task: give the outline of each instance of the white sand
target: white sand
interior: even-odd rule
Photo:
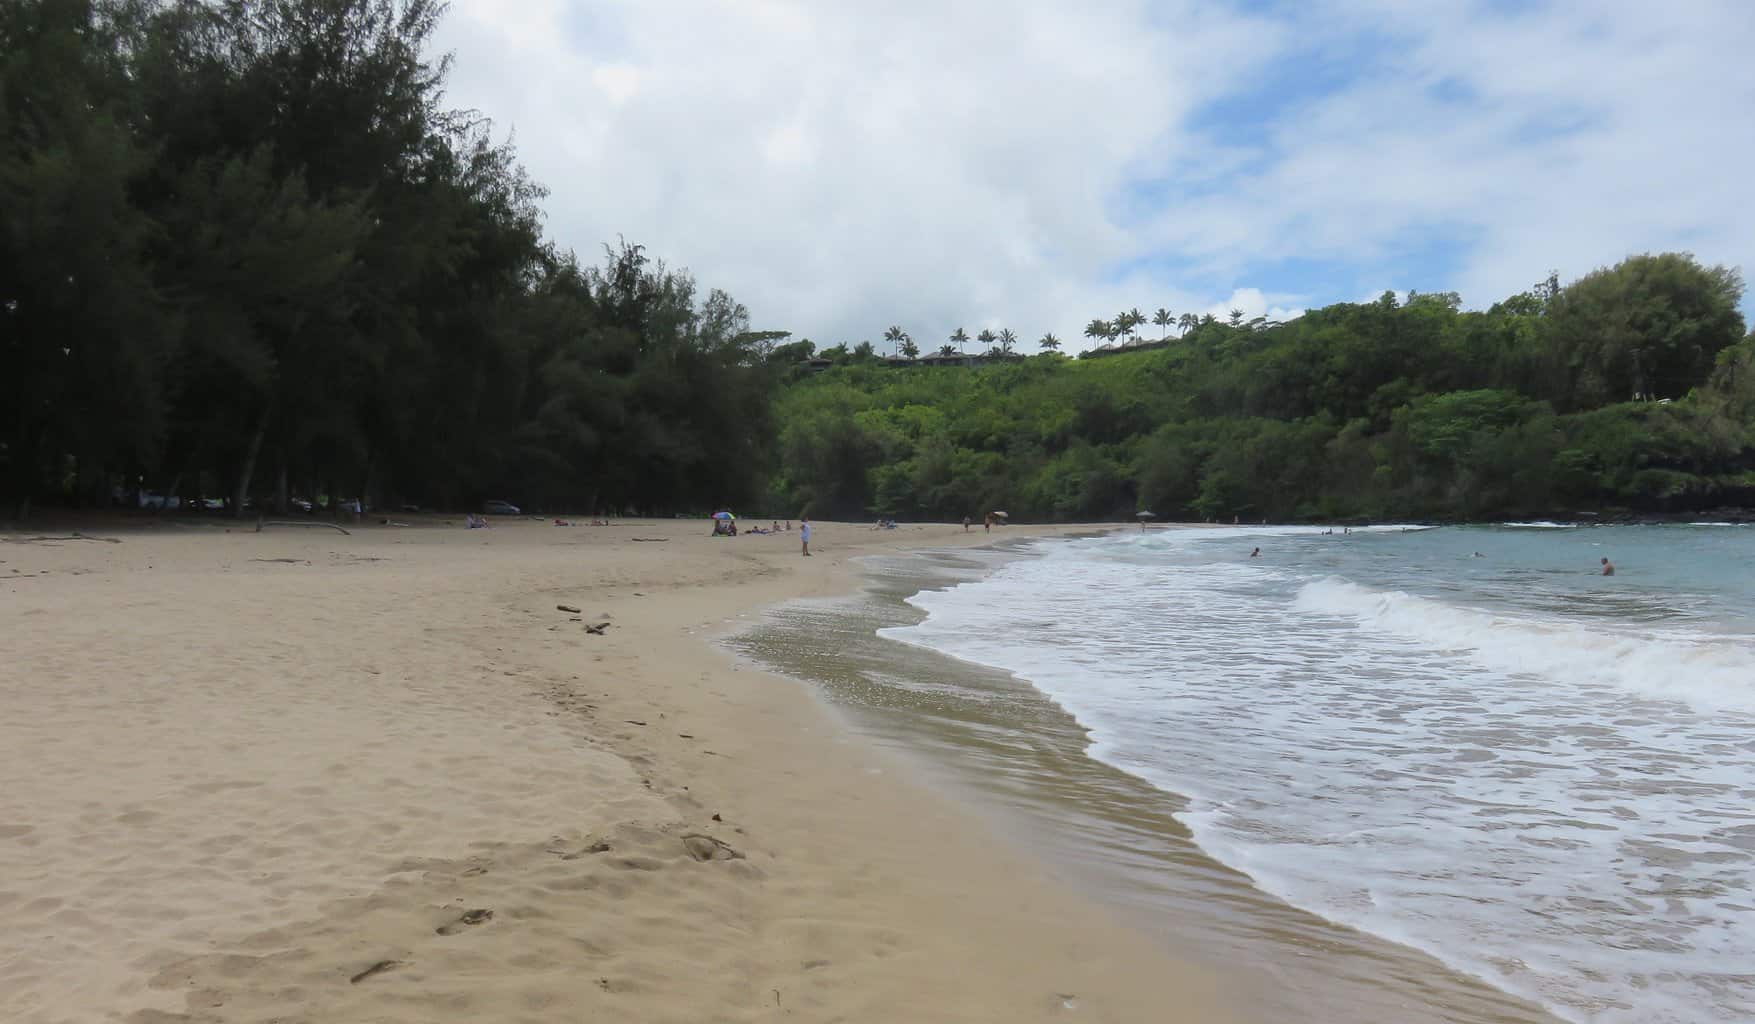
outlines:
[[[1056,883],[871,749],[842,735],[801,686],[738,666],[703,641],[739,614],[793,594],[833,593],[850,586],[847,557],[876,547],[968,542],[960,527],[883,532],[823,524],[805,561],[792,537],[711,540],[697,521],[568,528],[509,522],[490,530],[369,528],[347,537],[324,530],[86,529],[122,541],[4,539],[0,566],[0,1019],[9,1022],[735,1020],[1216,1020],[1213,978],[1186,967]],[[687,835],[716,836],[739,856],[697,862]],[[589,636],[557,603],[613,621],[605,636]]]

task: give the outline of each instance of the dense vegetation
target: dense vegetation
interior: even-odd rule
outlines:
[[[1473,518],[1609,510],[1657,512],[1755,504],[1755,339],[1743,339],[1739,276],[1677,254],[1635,257],[1561,288],[1552,280],[1482,312],[1461,312],[1454,294],[1430,294],[1332,306],[1283,324],[1180,320],[1183,336],[1158,349],[1073,361],[1054,354],[999,360],[978,368],[896,368],[865,354],[836,351],[834,369],[795,384],[780,396],[780,503],[830,514],[954,518],[998,508],[1032,519],[1089,520],[1123,518],[1145,508],[1167,517],[1217,519]],[[1087,334],[1113,339],[1115,321],[1094,321]]]
[[[551,509],[698,510],[730,502],[772,514],[959,518],[997,508],[1040,520],[1123,518],[1146,506],[1166,518],[1478,517],[1621,508],[1656,512],[1755,502],[1755,341],[1744,339],[1738,275],[1678,255],[1640,256],[1561,288],[1554,280],[1482,312],[1461,312],[1453,294],[1327,307],[1285,324],[1154,314],[1162,348],[1071,361],[1051,333],[1025,359],[1011,330],[980,331],[986,365],[962,365],[963,329],[935,348],[940,366],[915,365],[923,349],[898,326],[883,335],[906,360],[881,361],[870,343],[826,349],[752,330],[744,307],[622,242],[593,268],[542,238],[536,186],[478,115],[443,108],[445,62],[425,54],[442,0],[6,0],[0,4],[0,495],[14,503],[102,504],[146,490],[284,508],[294,494],[459,508],[495,496]],[[1133,311],[1085,327],[1092,340],[1131,339],[1148,317]]]
[[[97,504],[140,489],[285,505],[289,492],[456,506],[494,495],[549,506],[671,508],[738,500],[758,489],[771,386],[742,306],[622,244],[595,270],[541,239],[537,204],[543,195],[476,116],[440,106],[446,63],[423,54],[443,5],[433,0],[9,0],[0,10],[0,493],[27,510],[32,499]]]

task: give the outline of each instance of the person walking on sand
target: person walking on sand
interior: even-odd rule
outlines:
[[[801,538],[802,550],[803,557],[810,557],[811,555],[809,548],[812,530],[810,520],[806,517],[801,517],[799,530]]]
[[[1606,557],[1602,557],[1600,561],[1601,567],[1601,575],[1606,577],[1615,575],[1615,567],[1611,561]]]

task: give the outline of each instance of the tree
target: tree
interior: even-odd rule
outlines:
[[[91,467],[129,468],[153,461],[165,430],[164,367],[172,340],[164,300],[149,271],[149,247],[154,225],[130,198],[134,182],[150,155],[138,136],[127,71],[115,58],[119,27],[101,20],[91,3],[16,0],[0,5],[0,382],[0,492],[11,496],[21,519],[29,513],[33,496],[66,480],[69,463],[79,478]]]
[[[955,346],[958,353],[962,353],[963,347],[970,338],[963,327],[958,326],[950,336],[949,340]]]
[[[1058,352],[1062,345],[1061,340],[1052,333],[1046,333],[1038,342],[1040,348],[1046,352]]]
[[[938,349],[938,354],[942,357],[950,357],[960,354],[956,345],[946,343]]]
[[[1008,328],[999,330],[997,337],[998,339],[999,349],[1002,353],[1009,354],[1013,351],[1016,343],[1016,335]]]
[[[1228,314],[1228,324],[1234,328],[1241,325],[1246,314],[1245,311],[1239,308],[1232,308]]]
[[[1178,319],[1177,324],[1180,333],[1184,335],[1191,330],[1200,324],[1200,317],[1191,312],[1182,314]]]
[[[920,350],[917,344],[908,335],[903,334],[901,339],[900,350],[901,354],[912,362],[919,356]]]
[[[721,290],[706,290],[625,241],[593,269],[541,239],[541,191],[479,117],[440,109],[447,59],[426,51],[444,4],[433,0],[13,0],[0,6],[0,396],[0,492],[19,503],[88,501],[144,486],[187,497],[225,495],[235,513],[248,502],[282,505],[290,492],[458,507],[497,493],[552,507],[678,509],[760,493],[770,461],[769,398],[813,346],[772,344],[786,333],[751,330],[749,311]]]
[[[990,329],[984,329],[976,336],[976,340],[983,346],[983,353],[991,353],[994,349],[997,337],[994,331]]]
[[[1644,398],[1678,398],[1708,378],[1719,352],[1736,343],[1746,330],[1739,308],[1744,286],[1736,269],[1702,266],[1688,253],[1633,256],[1610,268],[1598,270],[1558,290],[1548,302],[1546,319],[1552,346],[1554,385],[1562,390],[1567,408],[1587,408],[1607,402]]]
[[[892,348],[892,352],[899,352],[903,341],[906,337],[905,332],[898,326],[892,325],[885,331],[883,336],[886,342],[889,342]]]
[[[1113,338],[1111,325],[1107,320],[1093,319],[1086,326],[1084,330],[1084,336],[1094,341],[1100,338],[1108,340]]]
[[[1175,317],[1167,308],[1160,307],[1152,317],[1152,322],[1161,328],[1161,341],[1166,340],[1170,326],[1176,322]]]

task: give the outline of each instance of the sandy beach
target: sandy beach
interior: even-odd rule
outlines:
[[[803,685],[744,666],[708,642],[776,601],[849,590],[855,557],[885,550],[986,542],[979,529],[819,524],[812,559],[799,558],[796,535],[712,540],[700,521],[562,527],[520,520],[473,532],[437,521],[353,531],[100,523],[0,535],[0,779],[0,1020],[32,1022],[306,1021],[1229,1020],[1224,978],[1178,960],[876,748],[848,734]]]

